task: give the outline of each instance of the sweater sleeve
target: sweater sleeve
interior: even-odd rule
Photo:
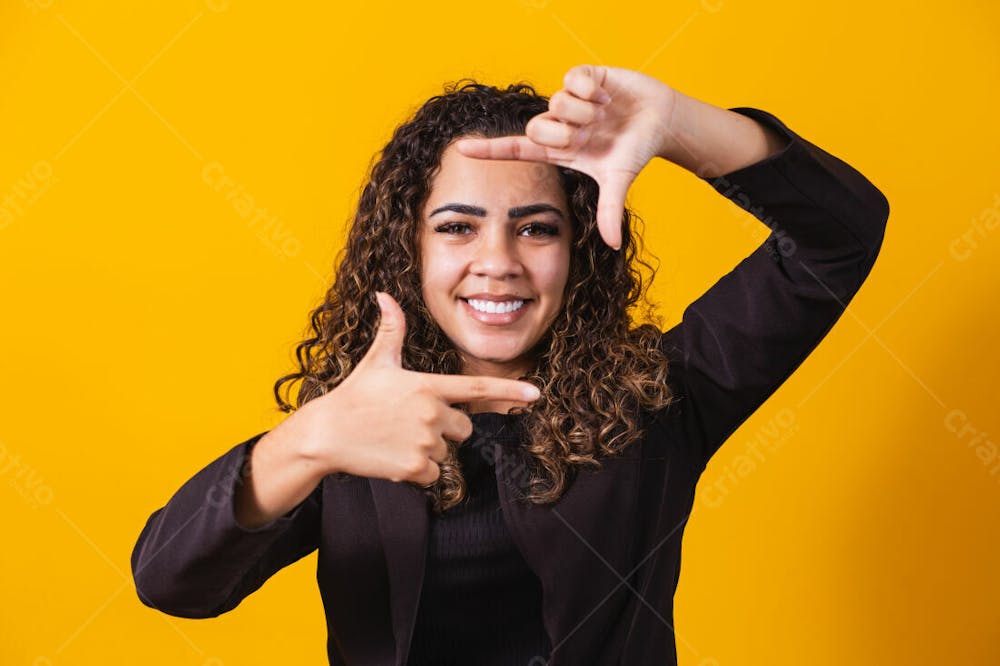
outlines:
[[[245,466],[253,447],[266,431],[234,447],[209,464],[181,486],[165,505],[149,517],[132,552],[131,567],[138,596],[144,604],[168,614],[188,618],[215,617],[232,609],[277,571],[310,553],[318,547],[322,483],[302,502],[287,513],[260,527],[248,530],[235,521],[234,494],[245,473]]]
[[[694,465],[701,471],[725,440],[789,377],[834,325],[871,270],[882,243],[889,210],[887,198],[857,170],[794,133],[776,117],[762,110],[741,107],[732,109],[774,129],[789,141],[781,150],[763,160],[720,177],[703,177],[714,189],[767,225],[771,232],[762,244],[683,311],[682,321],[664,334],[661,341],[670,361],[671,386],[679,397],[678,404]]]

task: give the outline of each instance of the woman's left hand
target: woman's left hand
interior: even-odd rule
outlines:
[[[577,170],[594,178],[600,189],[597,213],[597,223],[602,237],[610,247],[620,249],[621,229],[626,193],[641,170],[655,156],[662,155],[671,136],[671,122],[680,94],[656,79],[631,70],[602,66],[580,65],[569,70],[564,77],[564,87],[550,97],[548,111],[530,119],[523,136],[488,139],[464,139],[456,142],[456,149],[463,155],[476,158],[545,162]]]

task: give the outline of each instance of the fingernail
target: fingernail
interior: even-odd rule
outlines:
[[[606,104],[611,100],[611,96],[606,92],[602,91],[597,101],[601,104]]]
[[[523,389],[523,395],[525,400],[532,401],[537,400],[540,396],[540,392],[538,388],[532,385],[533,386],[528,386]]]

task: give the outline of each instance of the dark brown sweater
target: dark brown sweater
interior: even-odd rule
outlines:
[[[408,666],[465,666],[473,662],[479,666],[543,666],[551,650],[542,619],[542,592],[540,582],[514,544],[502,513],[491,446],[514,448],[524,445],[520,417],[493,413],[472,414],[474,433],[458,450],[459,461],[468,486],[469,496],[459,505],[431,519],[427,562]]]
[[[854,168],[797,135],[774,116],[755,108],[732,109],[778,130],[790,142],[779,153],[707,183],[769,226],[772,232],[760,246],[684,310],[681,322],[662,335],[662,346],[670,358],[669,382],[679,399],[662,413],[644,414],[646,435],[598,470],[582,470],[555,505],[537,506],[520,501],[523,466],[507,447],[492,446],[500,507],[512,541],[542,586],[541,615],[551,647],[550,666],[676,664],[673,599],[680,571],[682,538],[700,476],[717,448],[795,371],[837,321],[872,269],[881,246],[889,212],[885,196]],[[173,615],[196,618],[212,617],[232,610],[277,571],[313,551],[319,550],[317,578],[326,613],[329,663],[353,666],[406,666],[417,637],[422,586],[435,593],[431,519],[426,495],[417,486],[380,479],[328,476],[304,502],[266,526],[247,531],[234,522],[233,497],[241,465],[260,434],[230,448],[186,482],[144,525],[131,557],[138,596],[147,605]],[[468,663],[479,663],[491,655],[469,654]],[[532,592],[525,592],[524,604],[538,603]],[[478,618],[469,617],[459,630],[466,631]]]

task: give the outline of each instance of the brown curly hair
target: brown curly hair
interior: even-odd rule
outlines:
[[[621,251],[613,251],[603,242],[596,225],[598,184],[584,173],[558,167],[573,222],[573,244],[562,309],[539,344],[535,367],[524,379],[539,387],[543,396],[528,407],[511,410],[523,414],[528,441],[527,500],[539,504],[555,502],[568,487],[579,465],[601,466],[598,457],[615,455],[643,435],[642,413],[663,409],[674,400],[667,383],[667,360],[660,349],[659,320],[645,294],[657,270],[642,258],[641,234],[631,230],[641,220],[627,208],[623,214]],[[368,350],[377,329],[380,312],[373,292],[389,292],[406,312],[407,328],[402,367],[420,372],[457,374],[462,371],[459,353],[434,320],[423,301],[417,228],[444,149],[455,139],[465,136],[497,137],[522,134],[530,118],[547,110],[549,99],[524,82],[502,89],[466,79],[452,84],[422,105],[410,121],[401,124],[371,166],[344,247],[338,256],[335,279],[322,302],[311,314],[311,332],[295,349],[300,371],[280,377],[274,385],[274,395],[282,412],[295,409],[281,394],[301,380],[296,407],[333,389],[346,378]],[[437,481],[428,488],[435,511],[443,511],[463,501],[467,489],[457,461],[457,442],[448,441],[449,453]],[[645,322],[633,327],[632,313],[640,315]]]

